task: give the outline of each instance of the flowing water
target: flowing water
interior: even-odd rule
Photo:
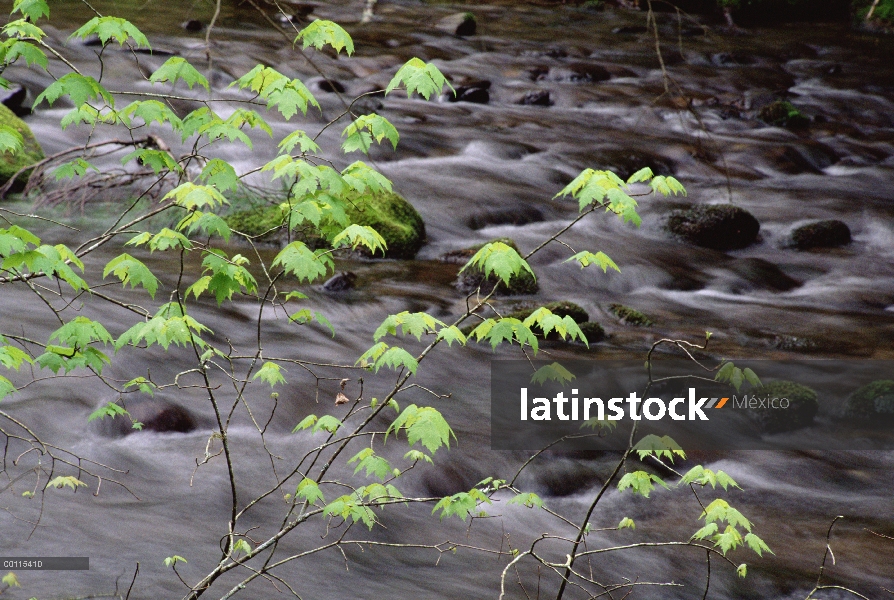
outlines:
[[[264,314],[266,355],[311,357],[323,362],[349,362],[371,345],[371,333],[387,313],[423,310],[445,321],[463,310],[465,298],[451,286],[459,266],[439,262],[441,254],[499,237],[512,237],[525,252],[571,221],[576,202],[553,196],[584,168],[612,168],[626,175],[644,165],[683,182],[688,197],[642,197],[640,229],[600,214],[571,227],[565,239],[576,249],[604,250],[623,271],[605,274],[563,263],[568,252],[556,244],[532,260],[541,287],[535,301],[567,299],[580,304],[609,334],[591,349],[553,348],[558,356],[641,358],[652,342],[668,335],[699,341],[707,329],[714,333],[707,357],[893,357],[894,349],[894,40],[863,35],[839,24],[796,24],[732,34],[666,13],[658,14],[665,79],[651,33],[624,32],[647,21],[643,12],[497,3],[468,6],[403,1],[381,2],[373,23],[358,25],[359,2],[317,5],[315,14],[347,25],[358,49],[351,59],[308,53],[322,72],[345,87],[344,99],[386,86],[395,69],[412,56],[434,61],[456,85],[489,80],[489,104],[426,102],[396,93],[367,102],[399,127],[400,145],[372,151],[373,162],[416,207],[426,222],[428,241],[414,261],[343,261],[338,267],[357,273],[357,289],[334,297],[315,286],[296,286],[335,324],[335,339],[324,329],[288,327],[284,315]],[[62,598],[124,590],[138,561],[141,567],[131,598],[174,598],[186,591],[161,561],[176,553],[190,561],[178,571],[191,582],[213,568],[230,509],[226,472],[219,458],[192,475],[214,421],[196,389],[160,395],[190,410],[200,425],[192,433],[141,433],[124,437],[86,420],[92,410],[117,396],[94,379],[45,380],[4,401],[4,409],[31,424],[42,437],[91,459],[129,471],[119,477],[139,499],[107,481],[98,496],[52,490],[39,527],[31,532],[37,504],[7,499],[0,520],[3,555],[90,555],[90,572],[18,573],[24,587],[10,597]],[[894,534],[890,452],[753,452],[691,456],[730,473],[744,489],[727,494],[776,553],[759,559],[740,549],[731,560],[750,563],[745,581],[715,558],[709,598],[804,598],[816,580],[830,522],[838,515],[828,582],[857,587],[873,599],[894,588],[894,543],[864,531]],[[175,52],[205,66],[215,97],[236,96],[226,85],[259,62],[308,81],[323,108],[294,125],[270,115],[276,141],[297,127],[313,132],[344,109],[341,96],[321,91],[318,72],[249,7],[225,7],[207,62],[203,34],[187,34],[178,25],[187,18],[209,19],[206,7],[105,2],[98,9],[130,18],[148,34],[157,53],[137,55],[146,74]],[[436,549],[358,548],[320,553],[281,568],[303,598],[497,598],[503,560],[468,549],[440,556]],[[439,496],[467,489],[488,475],[512,475],[525,457],[489,450],[489,360],[510,355],[472,344],[466,349],[436,352],[420,369],[419,384],[452,397],[435,401],[457,433],[456,446],[435,456],[440,467],[411,473],[400,487],[407,494]],[[571,536],[571,530],[542,512],[501,504],[472,526],[440,523],[425,509],[390,508],[372,534],[355,526],[352,539],[436,544],[445,540],[487,548],[523,547],[543,532]],[[625,515],[637,521],[637,530],[590,535],[589,547],[690,536],[698,526],[699,507],[687,493],[656,491],[649,500],[609,492],[593,519],[594,527],[612,527]],[[593,560],[593,572],[602,581],[677,582],[687,587],[637,587],[634,596],[696,598],[704,592],[704,556],[691,550],[638,550]],[[758,243],[727,254],[684,244],[663,229],[669,212],[684,205],[728,202],[747,209],[762,223]],[[540,493],[559,511],[580,519],[610,469],[612,459],[557,453],[535,462],[521,484]],[[331,412],[338,381],[315,382],[293,368],[270,426],[270,448],[286,460],[300,455],[311,442],[288,432],[307,413]],[[239,301],[222,313],[211,300],[198,305],[192,315],[215,331],[215,341],[251,347],[257,305]],[[55,327],[27,289],[3,286],[2,332],[45,338]],[[239,412],[229,433],[238,454],[236,477],[248,487],[270,484],[269,459],[257,446],[249,418]],[[785,245],[791,229],[810,220],[832,218],[848,223],[854,242],[840,249],[799,252]],[[68,108],[43,106],[27,119],[48,154],[85,142],[84,128],[57,129]],[[162,381],[179,371],[173,354],[122,352],[109,373],[125,381],[148,371]],[[813,121],[799,131],[769,126],[753,118],[757,107],[786,97]],[[150,89],[149,82],[133,84],[134,56],[111,47],[103,55],[107,87]],[[275,143],[254,134],[255,150],[224,148],[219,155],[244,171],[275,155]],[[436,17],[472,8],[478,19],[478,35],[460,39],[431,27]],[[76,3],[54,5],[50,37],[61,42],[83,18]],[[133,314],[92,305],[82,310],[117,335],[135,322]],[[656,321],[652,328],[630,328],[607,310],[614,301],[639,309]],[[554,594],[555,580],[527,565],[521,575],[530,596]],[[93,73],[97,48],[71,39],[64,48],[67,59]],[[252,516],[260,540],[281,519],[282,503],[270,502]],[[324,531],[312,530],[286,538],[280,552],[300,552],[319,544]],[[3,75],[38,92],[52,79],[16,67]],[[355,160],[337,156],[339,126],[328,128],[320,143],[339,167]],[[176,266],[148,254],[144,260],[169,287],[175,282]],[[71,215],[84,230],[96,229],[106,208]],[[85,235],[37,224],[48,238],[73,243]],[[365,398],[386,392],[390,378],[366,376]],[[548,91],[552,106],[518,105],[526,93]],[[281,597],[270,583],[240,594],[247,598]],[[568,547],[555,542],[545,553],[560,563]],[[418,389],[406,393],[403,403],[434,401]],[[255,410],[266,416],[272,407],[261,392]],[[99,266],[116,254],[111,247],[90,260]],[[141,295],[123,291],[119,297],[143,303]],[[589,82],[601,68],[611,78]],[[519,587],[508,586],[509,596],[524,597]]]

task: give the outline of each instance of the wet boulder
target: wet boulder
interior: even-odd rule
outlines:
[[[490,82],[478,82],[480,83],[463,86],[457,86],[455,89],[455,94],[448,93],[446,97],[449,102],[466,102],[480,104],[488,104],[490,100],[490,95],[489,90],[490,86]]]
[[[570,317],[579,327],[589,343],[599,342],[605,338],[605,332],[600,324],[590,321],[590,317],[586,310],[571,301],[556,301],[541,305],[559,317]],[[540,306],[533,304],[526,304],[503,316],[515,318],[523,321],[533,313]],[[545,338],[551,340],[559,340],[562,338],[553,330]],[[534,327],[534,334],[541,338],[539,328]]]
[[[697,246],[724,251],[745,248],[756,241],[760,226],[756,218],[743,208],[730,204],[721,205],[698,205],[685,210],[676,211],[668,218],[667,227],[670,232]]]
[[[353,197],[346,210],[346,214],[353,223],[373,227],[387,242],[386,258],[412,259],[425,242],[425,225],[420,215],[413,205],[397,193],[391,192],[378,193]]]
[[[780,380],[771,382],[756,389],[752,393],[751,399],[756,397],[757,408],[748,409],[748,414],[755,420],[763,433],[780,433],[797,430],[811,425],[818,411],[817,395],[814,390],[804,385],[789,381]]]
[[[193,33],[197,33],[203,31],[205,28],[205,24],[201,20],[195,19],[191,19],[181,23],[181,28],[188,32]]]
[[[639,311],[623,305],[615,303],[609,305],[610,312],[624,323],[635,326],[648,327],[653,325],[653,321],[643,313]]]
[[[471,229],[475,230],[494,225],[503,225],[507,224],[516,226],[543,221],[544,219],[543,213],[537,208],[529,205],[530,206],[524,206],[504,208],[498,208],[488,211],[474,214],[466,219],[466,225]]]
[[[756,116],[760,120],[769,125],[794,129],[803,128],[810,124],[810,119],[798,110],[794,105],[787,101],[777,100],[766,105],[759,109]]]
[[[30,108],[23,106],[27,96],[27,92],[26,88],[18,84],[11,84],[9,88],[4,90],[0,90],[0,103],[7,107],[17,116],[24,116],[30,113]]]
[[[376,194],[348,194],[345,212],[352,223],[372,227],[382,236],[387,245],[384,257],[404,259],[413,258],[425,241],[425,225],[420,215],[408,201],[398,194],[391,192],[384,192]],[[253,236],[261,236],[270,242],[285,238],[283,225],[287,222],[287,214],[280,205],[259,207],[234,213],[226,217],[227,224],[234,230]],[[325,247],[325,241],[317,237],[309,236],[297,237],[313,248]]]
[[[496,288],[495,294],[505,296],[534,294],[538,291],[539,287],[535,277],[525,270],[510,279],[508,285],[504,283],[493,273],[487,276],[477,265],[466,268],[459,273],[454,284],[457,290],[464,294],[470,294],[479,289],[482,295],[487,295]],[[518,251],[517,246],[513,240],[506,238],[500,238],[464,249],[448,252],[441,257],[443,262],[458,264],[465,264],[482,248],[488,243],[499,242],[503,243]]]
[[[551,68],[546,74],[538,77],[538,79],[546,79],[558,82],[581,83],[591,83],[605,81],[611,79],[611,74],[604,66],[585,63],[571,63],[573,64],[559,66]]]
[[[330,293],[335,293],[347,291],[354,288],[357,277],[353,272],[340,272],[327,280],[323,285],[323,290]]]
[[[854,391],[846,401],[845,410],[845,416],[852,419],[868,421],[876,421],[881,420],[885,422],[894,421],[894,380],[878,380],[863,386]]]
[[[197,421],[190,412],[181,406],[159,397],[128,400],[124,406],[131,417],[121,413],[112,418],[107,417],[97,422],[101,431],[107,435],[118,437],[127,435],[140,431],[151,431],[163,433],[187,433],[196,429]],[[142,425],[138,428],[134,428],[134,422]]]
[[[463,13],[457,13],[444,17],[437,22],[435,27],[440,30],[460,37],[475,36],[477,29],[477,22],[475,17],[472,13],[467,12]]]
[[[848,245],[851,241],[851,232],[847,224],[839,220],[821,220],[800,226],[792,231],[789,245],[799,250],[806,250],[818,248],[833,248]]]
[[[528,106],[551,106],[553,102],[549,91],[543,90],[529,91],[516,101],[517,104]]]
[[[22,169],[27,169],[18,177],[16,185],[23,185],[30,173],[28,168],[45,157],[42,149],[27,124],[18,117],[8,108],[0,103],[0,124],[10,127],[17,131],[23,137],[23,148],[17,152],[0,152],[0,185],[5,184]]]

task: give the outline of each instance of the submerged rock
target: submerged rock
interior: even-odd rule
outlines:
[[[187,433],[193,431],[197,426],[196,419],[184,408],[167,400],[157,397],[127,400],[125,407],[130,415],[130,419],[125,415],[117,415],[113,418],[107,417],[98,422],[98,426],[106,435],[123,436],[142,431],[151,431],[165,433]],[[142,424],[142,429],[133,428],[132,420]]]
[[[538,222],[542,222],[544,219],[543,213],[537,208],[533,206],[520,206],[522,207],[499,208],[486,212],[474,214],[466,219],[465,223],[470,229],[477,230],[488,226],[509,224],[518,226]]]
[[[752,394],[760,400],[766,398],[783,400],[788,399],[787,408],[775,408],[768,406],[749,410],[748,414],[757,421],[761,430],[765,433],[778,433],[791,431],[811,425],[818,411],[817,393],[812,389],[799,383],[781,380],[771,382],[754,390]]]
[[[760,109],[757,114],[757,118],[770,125],[789,128],[791,129],[802,128],[810,124],[810,119],[801,113],[794,105],[787,101],[778,100],[768,104]]]
[[[467,12],[463,13],[456,13],[445,17],[441,19],[436,23],[435,27],[448,33],[462,37],[471,36],[475,36],[477,29],[477,22],[475,17],[472,13]]]
[[[851,231],[845,223],[839,220],[821,220],[798,227],[792,232],[789,245],[799,250],[807,250],[817,248],[832,248],[846,245],[851,242]]]
[[[517,101],[517,104],[529,106],[551,106],[553,103],[551,99],[550,92],[545,90],[540,90],[538,91],[532,91],[528,92]]]
[[[852,393],[845,404],[845,417],[861,420],[876,420],[881,419],[885,421],[894,420],[894,380],[878,380],[863,386]]]
[[[746,248],[756,241],[760,226],[756,218],[747,211],[735,205],[726,204],[722,205],[701,205],[673,213],[668,220],[667,227],[669,231],[696,245],[722,251]]]
[[[336,274],[325,282],[323,285],[323,290],[327,292],[334,293],[346,291],[354,288],[357,277],[353,272],[341,272]]]
[[[0,125],[5,125],[11,127],[21,134],[23,138],[23,149],[15,154],[11,152],[0,152],[0,185],[6,184],[20,169],[28,167],[45,158],[44,152],[26,123],[19,118],[8,108],[0,103]],[[19,176],[16,185],[23,184],[31,172],[29,168]]]
[[[11,84],[9,89],[4,90],[0,90],[0,102],[18,116],[24,116],[30,113],[30,108],[23,106],[27,96],[27,91],[25,87],[17,84]]]
[[[609,311],[623,322],[631,325],[647,327],[653,325],[653,321],[644,314],[636,310],[620,304],[609,304]]]

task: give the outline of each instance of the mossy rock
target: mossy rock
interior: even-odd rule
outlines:
[[[390,258],[409,259],[413,258],[425,242],[425,225],[420,215],[409,202],[397,193],[387,192],[381,194],[367,195],[351,198],[352,205],[345,211],[353,223],[372,227],[384,238],[387,244],[386,257]]]
[[[845,417],[863,420],[894,420],[894,380],[878,380],[863,386],[852,393],[845,404]]]
[[[252,209],[234,213],[225,217],[225,221],[233,229],[251,236],[259,236],[266,233],[270,237],[278,234],[277,229],[285,222],[285,213],[277,206],[259,206]]]
[[[501,296],[530,295],[535,293],[540,289],[536,279],[529,271],[523,270],[517,275],[512,277],[507,285],[493,274],[485,277],[483,272],[476,266],[460,271],[454,285],[462,294],[471,294],[480,288],[481,295],[487,295],[498,285],[495,294]],[[521,254],[514,240],[507,238],[499,238],[471,247],[449,252],[442,256],[442,261],[452,263],[465,264],[486,244],[500,242],[509,246]]]
[[[387,192],[382,194],[347,197],[350,203],[345,212],[352,223],[369,226],[376,230],[383,238],[387,244],[386,257],[404,259],[413,258],[425,241],[425,225],[420,215],[410,203],[396,193]],[[250,235],[260,235],[268,232],[268,237],[279,237],[282,233],[276,230],[286,219],[286,213],[278,206],[262,206],[229,215],[226,219],[231,228]],[[318,238],[296,236],[312,247],[322,247],[322,241]]]
[[[851,231],[845,223],[839,220],[821,220],[798,227],[792,232],[790,245],[799,250],[807,250],[817,248],[832,248],[846,245],[851,242]]]
[[[524,303],[508,313],[502,313],[504,318],[513,318],[523,321],[527,318],[537,309],[542,306],[554,314],[561,317],[570,317],[575,321],[590,344],[603,340],[605,336],[604,328],[598,323],[589,321],[589,314],[581,307],[573,302],[565,301],[557,301],[544,304]],[[561,340],[560,336],[553,330],[545,339],[552,340]],[[462,328],[466,336],[476,327],[477,323]],[[532,330],[537,337],[543,338],[540,329],[536,327]]]
[[[624,323],[637,326],[648,327],[653,325],[653,321],[651,319],[641,312],[626,306],[619,304],[611,304],[609,307],[610,312],[618,318]]]
[[[24,147],[22,151],[15,154],[11,152],[0,152],[0,185],[5,184],[21,169],[32,165],[45,158],[44,152],[26,123],[16,116],[9,108],[0,103],[0,124],[12,127],[22,135]],[[16,185],[23,184],[31,172],[30,168],[19,177]]]
[[[756,241],[760,226],[756,218],[743,208],[730,204],[720,205],[699,205],[686,210],[676,211],[669,217],[667,225],[669,231],[698,246],[724,251],[745,248]]]
[[[781,380],[771,382],[754,390],[751,394],[759,399],[769,398],[788,399],[788,408],[780,408],[765,407],[748,410],[749,414],[756,420],[764,433],[778,433],[791,431],[811,425],[818,411],[817,393],[812,388],[790,381]]]
[[[777,100],[761,108],[757,114],[758,119],[770,125],[783,127],[794,129],[806,127],[810,123],[810,119],[801,113],[794,105],[787,101]]]

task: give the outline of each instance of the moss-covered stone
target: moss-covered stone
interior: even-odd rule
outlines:
[[[554,314],[561,317],[570,317],[575,321],[590,344],[601,341],[605,338],[605,331],[599,323],[589,321],[589,315],[586,310],[573,302],[565,301],[556,301],[540,305],[533,302],[525,303],[518,305],[512,310],[501,315],[506,318],[513,318],[523,321],[542,305]],[[468,335],[479,323],[474,323],[464,327],[463,332]],[[554,330],[545,338],[551,340],[560,340],[561,338]],[[542,333],[539,328],[535,326],[532,333],[542,338]]]
[[[894,380],[878,380],[863,386],[852,393],[846,402],[845,411],[845,416],[856,419],[865,420],[875,420],[879,419],[894,420]]]
[[[535,294],[539,290],[539,286],[534,275],[523,269],[519,274],[511,278],[508,285],[502,283],[500,279],[492,274],[486,278],[478,267],[474,266],[466,269],[459,273],[454,285],[461,293],[468,294],[472,293],[479,289],[481,294],[487,295],[500,283],[494,294],[504,296]],[[521,254],[513,239],[506,238],[499,238],[464,249],[449,252],[442,256],[442,261],[452,263],[465,264],[476,252],[489,243],[501,242],[511,247]]]
[[[4,184],[21,169],[32,165],[45,158],[44,152],[26,123],[16,116],[9,108],[0,103],[0,125],[10,126],[21,134],[23,138],[23,150],[17,153],[7,152],[0,153],[0,185]],[[22,183],[31,174],[29,169],[17,180]]]
[[[848,226],[840,220],[821,220],[798,227],[792,232],[790,245],[799,250],[807,250],[817,248],[832,248],[846,245],[851,242],[851,232]]]
[[[277,234],[277,230],[285,221],[285,213],[277,206],[269,206],[265,205],[234,213],[225,217],[226,222],[232,229],[251,236],[259,236],[263,234],[270,236]]]
[[[676,211],[669,217],[667,225],[669,231],[696,245],[722,251],[745,248],[755,242],[761,225],[751,213],[737,206],[730,204],[721,205],[699,205],[686,210]]]
[[[348,197],[350,204],[345,212],[352,223],[369,226],[376,230],[387,243],[386,258],[413,258],[425,241],[425,225],[420,215],[410,203],[396,193],[383,193],[383,194]],[[250,235],[268,234],[271,239],[282,235],[282,231],[277,229],[286,221],[286,213],[278,206],[263,206],[231,214],[226,219],[231,228]],[[312,247],[318,247],[322,245],[319,238],[302,239]]]
[[[653,325],[653,321],[651,319],[641,312],[620,304],[611,304],[609,307],[610,312],[623,322],[632,325],[646,327]]]
[[[579,326],[582,332],[587,339],[588,343],[591,344],[601,341],[605,338],[605,332],[602,326],[596,322],[587,321],[583,323],[579,323]]]
[[[810,123],[810,119],[801,113],[794,105],[787,101],[777,100],[763,107],[758,111],[757,116],[760,120],[768,124],[793,129],[806,127]]]
[[[397,193],[388,192],[380,194],[359,196],[352,199],[352,204],[346,212],[353,223],[372,227],[384,238],[387,244],[386,256],[390,258],[410,259],[414,257],[425,241],[425,225],[420,215],[409,202]]]
[[[751,394],[759,400],[767,398],[771,399],[788,399],[788,408],[761,407],[749,410],[749,414],[758,422],[762,431],[766,433],[778,433],[796,430],[811,425],[818,411],[817,395],[814,390],[804,385],[789,381],[781,380],[771,382],[754,390]]]

